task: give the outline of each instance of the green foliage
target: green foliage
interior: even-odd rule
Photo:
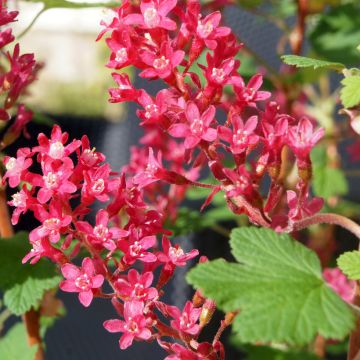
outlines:
[[[23,265],[21,262],[22,259],[29,250],[29,245],[27,240],[28,234],[24,232],[19,232],[13,238],[0,240],[0,288],[4,293],[4,304],[10,311],[16,315],[20,315],[26,312],[32,307],[38,306],[39,302],[42,298],[45,291],[57,286],[60,280],[55,270],[55,266],[46,260],[42,260],[34,266],[27,264]]]
[[[290,237],[287,233],[280,235],[269,229],[251,227],[234,229],[231,235],[232,252],[238,263],[230,263],[220,259],[198,265],[187,276],[188,281],[197,288],[202,289],[205,295],[215,300],[220,308],[226,311],[241,310],[234,321],[233,329],[238,333],[240,341],[247,342],[283,342],[302,345],[310,342],[316,334],[320,334],[326,338],[339,339],[343,338],[352,330],[354,323],[354,316],[348,306],[327,286],[322,277],[320,262],[315,253]]]
[[[349,279],[358,280],[360,279],[360,251],[353,251],[351,252],[346,252],[340,256],[337,260],[337,263],[342,272],[346,275]]]
[[[26,336],[26,331],[25,327],[23,323],[18,323],[12,327],[0,341],[0,360],[19,360],[17,359],[25,360],[33,360],[35,356],[37,350],[37,346],[29,347]]]
[[[282,350],[265,346],[261,346],[245,345],[238,344],[237,338],[235,336],[232,340],[232,344],[238,347],[243,351],[247,353],[246,360],[315,360],[319,358],[315,355],[305,351],[287,350]]]
[[[351,108],[352,107],[360,104],[360,76],[348,76],[350,77],[346,77],[340,82],[343,86],[340,97],[343,105],[347,108]]]
[[[289,65],[293,65],[299,68],[303,68],[310,67],[314,69],[323,68],[327,68],[339,71],[345,68],[344,64],[339,63],[320,60],[301,56],[293,55],[282,55],[281,58],[285,64]]]
[[[312,30],[309,38],[310,42],[317,54],[329,61],[341,62],[347,65],[357,64],[359,61],[359,54],[356,49],[356,47],[360,42],[360,17],[355,15],[359,13],[360,6],[358,2],[355,4],[349,4],[333,8],[328,12],[323,12],[320,16],[320,18],[313,30]]]
[[[319,146],[314,149],[311,155],[313,163],[313,178],[312,187],[315,195],[322,197],[326,199],[333,196],[339,196],[347,194],[348,190],[348,182],[343,171],[338,168],[333,168],[328,166],[328,160],[326,150],[324,146]]]
[[[315,195],[328,199],[329,197],[336,196],[346,195],[348,191],[348,183],[345,176],[343,171],[337,168],[332,168],[325,166],[314,166],[313,170],[313,188]]]

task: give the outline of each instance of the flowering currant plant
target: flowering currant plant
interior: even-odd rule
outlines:
[[[130,149],[130,162],[119,172],[113,170],[103,154],[92,147],[87,136],[74,140],[56,124],[50,134],[39,133],[36,146],[17,149],[16,154],[3,156],[0,232],[3,239],[1,252],[7,255],[0,265],[0,286],[4,293],[5,316],[23,315],[25,326],[10,330],[7,336],[18,338],[27,334],[30,358],[44,359],[40,327],[43,318],[57,315],[61,308],[53,290],[58,286],[63,292],[74,293],[84,308],[101,299],[110,302],[115,314],[103,323],[104,330],[118,334],[120,349],[126,349],[140,341],[157,343],[164,351],[164,360],[226,359],[227,344],[223,340],[224,330],[232,324],[235,345],[253,344],[242,349],[250,353],[262,348],[265,358],[284,358],[325,357],[331,346],[342,344],[350,334],[348,359],[358,359],[360,348],[359,307],[360,251],[345,252],[337,260],[338,267],[331,266],[331,260],[337,255],[334,225],[339,225],[360,239],[360,226],[348,217],[359,215],[359,206],[339,198],[346,193],[346,178],[341,170],[336,141],[339,135],[335,122],[319,110],[321,97],[305,80],[305,72],[295,68],[335,70],[343,75],[341,94],[342,111],[350,126],[345,129],[355,141],[349,148],[350,155],[356,160],[359,138],[360,70],[347,68],[319,50],[320,60],[300,56],[308,17],[319,15],[329,2],[294,2],[298,23],[287,33],[292,54],[283,56],[285,64],[278,74],[263,64],[249,76],[242,75],[242,55],[250,52],[225,22],[220,11],[231,3],[216,1],[203,6],[198,0],[123,0],[120,6],[111,10],[113,17],[109,23],[103,22],[98,41],[105,41],[109,50],[108,66],[117,85],[109,90],[111,103],[134,102],[138,107],[136,113],[144,133],[138,144]],[[15,40],[8,26],[0,34],[2,52],[1,91],[4,100],[0,115],[4,130],[1,143],[2,151],[19,137],[32,117],[32,112],[17,100],[35,78],[38,67],[32,54],[21,55],[18,43],[12,52],[2,49]],[[204,199],[201,207],[192,220],[200,227],[209,227],[225,236],[229,235],[233,262],[217,259],[210,261],[196,249],[186,251],[179,245],[177,236],[180,220],[192,212],[182,206],[185,199]],[[194,288],[194,295],[179,308],[165,300],[166,286],[179,268],[198,263],[185,277]],[[163,88],[154,95],[138,87],[122,69],[130,66],[135,68],[139,77],[161,82]],[[31,213],[36,220],[30,233],[12,233],[24,213]],[[203,329],[214,323],[213,315],[217,309],[225,313],[211,338],[204,338]],[[0,26],[16,21],[17,12],[9,11],[2,0]],[[13,208],[10,220],[6,204],[5,185],[14,190],[8,203]],[[194,224],[184,221],[182,233],[194,232]],[[317,42],[316,34],[325,21],[321,18],[312,33],[313,43]],[[328,79],[325,71],[318,76],[321,90]],[[257,6],[246,5],[247,11],[257,13]],[[345,10],[334,7],[326,16]],[[281,28],[288,25],[280,19],[274,22]],[[223,211],[232,222],[221,222]],[[10,118],[16,104],[15,121]],[[260,11],[266,18],[275,16]]]

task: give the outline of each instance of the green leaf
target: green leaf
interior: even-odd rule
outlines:
[[[358,14],[360,9],[358,0],[356,4],[349,4],[333,8],[329,11],[324,11],[320,16],[319,20],[316,25],[310,33],[309,40],[315,52],[323,58],[330,61],[340,62],[348,65],[357,65],[360,59],[359,54],[356,48],[360,41],[360,17],[353,14]]]
[[[287,233],[280,235],[269,229],[248,227],[233,230],[231,237],[232,252],[239,263],[230,263],[221,259],[197,265],[194,269],[189,272],[187,278],[190,283],[203,291],[204,295],[215,300],[220,308],[226,312],[240,310],[234,321],[233,327],[242,342],[283,342],[302,345],[308,343],[319,333],[326,338],[339,339],[343,338],[352,330],[354,323],[354,316],[349,306],[327,286],[322,277],[320,262],[315,253],[290,237]]]
[[[315,69],[322,68],[326,68],[333,69],[339,71],[345,68],[344,64],[339,63],[320,60],[301,56],[293,55],[282,55],[281,58],[285,64],[289,65],[293,65],[299,68],[303,68],[310,67]]]
[[[0,360],[15,360],[19,359],[24,360],[34,360],[37,349],[37,346],[29,347],[26,336],[26,331],[25,327],[23,323],[18,323],[12,327],[0,341]]]
[[[28,242],[28,233],[21,232],[16,234],[13,238],[0,240],[0,274],[7,274],[0,277],[0,287],[4,292],[4,304],[8,307],[10,311],[16,315],[20,315],[26,312],[32,307],[37,307],[45,291],[53,288],[58,285],[60,278],[56,272],[55,266],[48,261],[44,260],[39,261],[36,265],[22,264],[21,260],[30,249]]]
[[[341,169],[328,167],[329,166],[314,165],[313,170],[313,182],[312,184],[315,195],[328,199],[329,197],[336,196],[346,195],[348,192],[348,183],[343,171]]]
[[[337,260],[337,262],[338,266],[341,270],[349,279],[358,280],[360,279],[360,251],[353,251],[351,252],[346,252],[340,256]]]
[[[273,348],[266,346],[243,345],[237,344],[237,340],[235,337],[231,339],[231,343],[238,347],[243,351],[247,353],[246,360],[315,360],[320,359],[316,356],[308,352],[297,350],[284,350]]]
[[[344,86],[341,90],[340,95],[341,100],[344,107],[349,108],[357,105],[360,104],[360,76],[352,76],[344,78],[340,83]]]

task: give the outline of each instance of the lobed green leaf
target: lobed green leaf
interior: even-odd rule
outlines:
[[[229,263],[222,259],[200,264],[190,271],[187,277],[188,282],[197,288],[201,288],[205,295],[215,300],[220,308],[226,312],[240,310],[239,314],[234,321],[233,327],[242,342],[282,342],[301,345],[309,343],[318,333],[326,338],[339,339],[343,338],[352,330],[354,323],[354,316],[348,305],[328,287],[322,277],[320,262],[315,253],[290,237],[287,233],[280,235],[269,229],[260,229],[252,227],[235,229],[231,234],[231,242],[232,252],[238,263]]]

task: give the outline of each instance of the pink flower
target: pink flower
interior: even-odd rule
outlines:
[[[236,84],[234,89],[241,109],[244,105],[256,107],[256,102],[268,99],[271,95],[271,93],[267,91],[259,91],[263,83],[263,79],[261,74],[257,74],[250,78],[247,86]]]
[[[159,151],[156,159],[152,148],[149,148],[148,162],[146,168],[142,171],[138,171],[138,173],[134,178],[134,183],[139,185],[140,189],[141,188],[145,187],[154,182],[159,180],[161,178],[161,174],[165,171],[162,164],[162,155],[160,151]]]
[[[355,286],[355,282],[347,280],[346,276],[343,274],[339,268],[327,268],[323,270],[323,277],[330,287],[345,301],[351,303],[355,294],[354,292]]]
[[[30,175],[28,177],[28,181],[33,184],[41,187],[38,192],[37,197],[38,201],[43,204],[48,202],[54,195],[59,195],[69,197],[69,195],[77,191],[77,186],[67,179],[72,175],[74,167],[73,163],[71,159],[67,157],[62,159],[62,163],[55,163],[51,161],[46,160],[42,165],[43,169],[43,175],[40,182],[38,181],[38,177]]]
[[[85,258],[82,262],[81,268],[78,267],[70,263],[66,263],[61,267],[61,271],[66,280],[63,280],[60,284],[60,289],[66,292],[79,292],[79,300],[86,308],[90,305],[93,299],[94,293],[94,288],[96,292],[102,285],[104,281],[104,276],[100,274],[96,275],[94,266],[93,261],[89,258]]]
[[[139,94],[139,91],[135,89],[131,83],[128,75],[126,74],[122,74],[112,73],[112,76],[116,83],[118,84],[118,88],[113,88],[109,89],[109,92],[111,97],[109,101],[113,103],[117,103],[127,101],[134,101],[138,98]]]
[[[51,200],[49,207],[49,212],[44,209],[42,205],[37,205],[34,209],[34,213],[37,219],[42,222],[42,225],[36,228],[30,232],[29,237],[30,241],[35,242],[33,241],[39,240],[45,237],[49,237],[50,241],[54,244],[60,240],[60,234],[65,232],[67,228],[72,221],[72,216],[64,214],[63,211],[62,204],[57,200]]]
[[[12,200],[8,202],[8,204],[15,207],[14,212],[13,210],[11,221],[13,225],[17,225],[20,215],[26,213],[28,209],[29,211],[30,206],[36,202],[36,200],[35,199],[31,197],[31,192],[27,189],[26,185],[23,185],[22,189],[18,192],[12,195]]]
[[[12,157],[4,156],[4,163],[6,170],[5,174],[3,177],[3,184],[7,178],[11,188],[17,187],[22,179],[21,177],[32,164],[32,160],[29,158],[30,154],[30,149],[26,148],[21,149],[17,150],[17,157]]]
[[[207,47],[212,50],[216,48],[217,44],[217,40],[222,37],[229,35],[231,31],[231,29],[227,27],[218,27],[221,19],[221,13],[218,11],[215,12],[208,15],[203,19],[199,18],[196,29],[196,34],[198,38],[202,39]]]
[[[132,229],[129,240],[120,240],[118,244],[119,248],[123,251],[124,255],[122,259],[122,262],[127,265],[132,265],[137,260],[147,263],[156,262],[157,258],[154,254],[146,250],[152,248],[156,243],[156,236],[151,236],[139,237],[138,232],[134,229]]]
[[[140,6],[141,14],[131,14],[126,16],[123,20],[125,25],[139,25],[143,28],[146,29],[163,28],[167,30],[176,30],[176,23],[172,20],[165,16],[176,6],[177,0],[156,0],[154,1],[141,1]]]
[[[171,320],[171,326],[175,329],[186,333],[191,335],[195,335],[200,331],[200,327],[197,323],[201,313],[202,309],[200,308],[195,308],[191,301],[187,301],[184,308],[182,312],[175,306],[166,306],[167,313],[175,320]]]
[[[320,140],[324,134],[324,129],[320,128],[315,131],[314,132],[313,125],[310,120],[303,116],[300,120],[297,126],[294,126],[289,128],[287,140],[288,144],[300,161],[303,160],[307,160],[308,157],[312,149]]]
[[[315,214],[321,210],[324,204],[324,199],[317,197],[311,198],[313,199],[308,199],[309,195],[307,193],[305,198],[300,200],[298,199],[298,195],[293,191],[289,190],[287,193],[287,201],[290,211],[289,209],[288,217],[292,220],[299,220],[305,217],[311,216]]]
[[[184,57],[185,52],[181,50],[174,51],[170,41],[166,41],[161,44],[159,53],[146,50],[140,51],[140,57],[145,64],[150,67],[141,72],[139,76],[146,78],[157,78],[165,79],[169,77],[177,66],[180,64]]]
[[[237,70],[240,64],[240,60],[235,60],[231,58],[221,61],[221,63],[217,62],[214,57],[211,56],[208,52],[206,58],[208,66],[206,67],[200,64],[199,65],[203,70],[208,83],[218,87],[221,87],[228,84],[233,84],[241,86],[241,85],[244,82],[237,72]]]
[[[194,249],[187,253],[182,250],[179,245],[172,246],[170,240],[164,235],[162,239],[162,244],[163,252],[157,253],[158,260],[161,262],[166,264],[171,267],[181,266],[185,266],[187,261],[188,261],[195,257],[199,254],[198,250]]]
[[[232,154],[237,155],[242,153],[253,148],[257,144],[259,137],[254,132],[257,126],[258,122],[257,116],[252,116],[244,123],[240,116],[236,115],[231,115],[231,122],[233,130],[221,125],[218,129],[219,137],[230,144],[229,150],[230,150]]]
[[[186,149],[191,149],[198,145],[201,140],[211,142],[215,140],[217,136],[217,132],[216,129],[210,128],[210,123],[214,120],[216,109],[212,104],[201,116],[198,108],[194,102],[188,102],[185,112],[186,118],[188,120],[188,124],[184,123],[180,123],[172,125],[169,129],[169,134],[177,138],[184,138],[185,136],[185,141],[184,145]]]
[[[118,183],[118,179],[111,179],[110,176],[111,169],[109,164],[105,164],[95,169],[97,170],[91,169],[84,172],[84,182],[81,193],[82,197],[82,201],[86,204],[90,204],[96,199],[100,201],[104,202],[109,200],[109,195],[111,192],[116,190]]]
[[[112,333],[121,332],[123,333],[119,341],[120,348],[125,349],[132,345],[134,339],[144,340],[148,340],[151,336],[151,331],[147,327],[147,322],[145,317],[143,313],[144,309],[144,303],[142,302],[133,300],[131,301],[125,302],[124,311],[124,321],[116,319],[109,320],[105,321],[103,325],[107,331]]]
[[[119,278],[115,283],[116,290],[120,295],[123,298],[127,301],[133,300],[144,301],[142,302],[152,300],[158,296],[158,292],[155,287],[150,287],[153,281],[154,277],[153,272],[147,272],[141,275],[134,269],[130,269],[127,276],[127,282],[124,278]]]
[[[68,145],[64,146],[68,139],[68,133],[62,133],[61,129],[58,125],[54,125],[51,135],[50,139],[47,138],[45,134],[42,133],[38,135],[39,146],[33,148],[33,151],[41,153],[41,154],[49,156],[54,159],[61,159],[68,156],[76,150],[82,143],[78,140],[74,140]]]
[[[31,259],[30,264],[34,264],[39,261],[43,257],[47,257],[53,261],[59,263],[63,263],[66,258],[63,253],[59,250],[51,246],[47,238],[44,238],[30,241],[32,248],[28,254],[22,259],[22,264],[26,263],[27,261]]]
[[[77,229],[87,235],[88,239],[92,244],[96,245],[100,245],[105,248],[113,252],[117,246],[115,240],[119,240],[120,238],[128,236],[129,232],[125,230],[115,227],[108,228],[109,216],[106,210],[100,210],[96,216],[96,224],[94,228],[87,222],[79,221],[76,224]]]

